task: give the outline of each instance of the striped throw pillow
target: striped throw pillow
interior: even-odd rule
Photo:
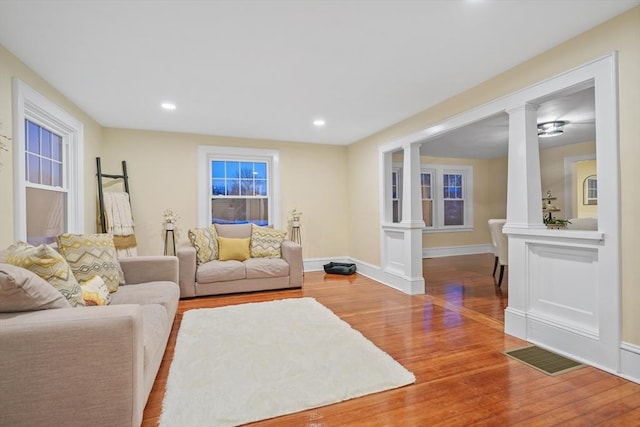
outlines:
[[[252,258],[281,258],[281,245],[286,236],[287,232],[267,227],[262,227],[252,224],[252,228],[250,246],[250,253]]]
[[[214,226],[212,225],[208,227],[204,228],[189,229],[188,234],[189,240],[196,250],[197,265],[202,264],[219,258],[219,250],[217,240],[217,234]]]
[[[69,264],[78,282],[83,283],[88,281],[97,275],[101,277],[109,290],[109,292],[117,292],[119,284],[124,284],[124,275],[118,261],[112,235],[108,234],[62,234],[57,237],[58,249]]]

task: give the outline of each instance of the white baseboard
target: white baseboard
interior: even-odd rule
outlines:
[[[324,271],[324,264],[331,262],[351,263],[355,262],[348,257],[344,256],[339,257],[325,258],[319,258],[303,259],[303,269],[305,272],[318,271]],[[356,268],[358,267],[356,264]]]
[[[424,277],[415,278],[403,277],[385,272],[378,266],[356,259],[344,256],[339,257],[303,259],[304,272],[318,271],[322,271],[324,264],[332,261],[337,262],[353,263],[356,264],[356,271],[360,274],[371,279],[410,295],[424,294]]]
[[[445,247],[423,248],[422,253],[423,258],[432,258],[450,256],[466,255],[486,253],[493,253],[495,248],[490,244],[484,244],[480,245],[473,245],[455,246]]]
[[[620,352],[621,357],[620,376],[636,383],[640,383],[640,346],[625,342],[622,342]]]

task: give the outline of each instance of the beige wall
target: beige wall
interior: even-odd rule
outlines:
[[[131,201],[140,255],[162,254],[164,247],[164,234],[162,214],[165,209],[171,208],[179,214],[176,235],[178,244],[188,240],[187,230],[197,225],[197,146],[202,145],[280,149],[281,185],[281,225],[286,228],[288,212],[295,208],[303,212],[301,232],[304,246],[303,253],[305,258],[344,256],[348,255],[347,240],[347,199],[346,148],[341,146],[293,143],[200,135],[106,128],[104,132],[104,141],[102,155],[103,172],[108,173],[120,173],[122,160],[126,160],[130,184]]]
[[[95,232],[95,222],[90,218],[95,218],[95,203],[96,191],[95,168],[95,158],[99,153],[102,136],[102,128],[90,117],[76,106],[3,47],[0,45],[0,120],[2,124],[0,134],[13,137],[12,124],[13,119],[12,100],[12,78],[17,77],[84,124],[84,157],[85,161],[84,180],[84,204],[85,232]],[[13,152],[12,141],[8,147],[8,152],[0,150],[0,162],[2,166],[0,170],[0,249],[14,242],[14,205]]]
[[[565,207],[567,199],[572,196],[565,194],[565,179],[570,179],[570,177],[566,177],[564,161],[566,157],[571,157],[589,154],[595,154],[596,145],[594,141],[545,149],[540,151],[541,182],[543,198],[549,189],[557,199],[552,203],[562,210],[553,214],[554,217],[563,218],[568,218]],[[574,206],[573,210],[572,217],[577,217],[576,203],[572,201]]]
[[[637,309],[640,305],[640,265],[635,260],[635,243],[640,235],[640,223],[635,219],[640,209],[640,194],[634,191],[635,183],[640,182],[640,169],[636,166],[640,155],[638,140],[640,133],[640,52],[640,6],[625,13],[521,64],[479,85],[348,147],[348,166],[350,182],[350,194],[359,194],[370,188],[370,183],[378,180],[378,167],[377,154],[378,146],[418,131],[452,116],[586,63],[614,51],[618,51],[619,81],[619,124],[621,172],[622,264],[623,339],[640,346],[640,313]],[[365,197],[351,198],[350,203],[351,220],[367,216],[373,220],[360,222],[358,227],[350,227],[350,256],[379,265],[379,205],[376,194]],[[369,244],[355,244],[365,239]]]

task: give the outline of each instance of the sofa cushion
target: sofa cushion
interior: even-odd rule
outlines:
[[[250,253],[252,258],[258,258],[262,257],[273,258],[281,258],[281,245],[286,236],[287,232],[267,227],[261,227],[253,224],[252,229],[250,247]]]
[[[284,277],[289,275],[289,264],[282,259],[266,258],[252,258],[244,261],[244,263],[246,270],[246,275],[247,279],[277,277]]]
[[[109,290],[101,276],[95,275],[93,278],[87,281],[80,283],[84,302],[86,306],[97,306],[108,305],[111,300]]]
[[[189,240],[196,250],[196,263],[199,265],[218,258],[218,247],[216,230],[214,225],[204,228],[189,229],[188,234]]]
[[[19,242],[12,245],[7,249],[6,256],[6,262],[13,265],[27,269],[45,280],[62,294],[69,302],[73,307],[78,306],[84,306],[81,289],[70,267],[61,254],[51,247],[45,244],[40,245],[36,247],[24,242]]]
[[[14,312],[61,308],[69,308],[71,305],[60,292],[43,279],[30,271],[10,264],[0,264],[0,312]]]
[[[250,223],[243,224],[214,224],[218,236],[229,238],[247,238],[251,236],[252,224]]]
[[[232,260],[226,261],[214,260],[199,266],[196,275],[196,281],[199,283],[208,283],[226,281],[245,279],[246,277],[246,272],[245,265],[241,262]]]
[[[116,292],[120,283],[124,284],[124,276],[117,259],[116,250],[113,241],[113,236],[109,234],[62,234],[57,237],[58,250],[64,257],[71,267],[77,280],[81,283],[91,280],[94,276],[99,275],[104,281],[110,292]]]
[[[218,236],[219,258],[220,261],[234,260],[243,261],[250,258],[250,238],[227,238]]]
[[[172,321],[177,308],[179,297],[179,288],[174,282],[157,281],[130,285],[120,286],[116,293],[111,294],[111,305],[130,304],[138,304],[142,305],[149,304],[158,304],[164,307],[168,315]]]

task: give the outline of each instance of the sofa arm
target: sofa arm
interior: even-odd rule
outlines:
[[[178,259],[173,256],[138,256],[134,257],[124,257],[119,259],[120,265],[124,273],[126,285],[135,284],[157,281],[168,281],[178,283]]]
[[[282,257],[289,265],[290,287],[301,287],[303,282],[303,267],[302,246],[295,242],[288,240],[282,241],[281,249]]]
[[[180,298],[195,297],[195,284],[197,267],[196,256],[196,249],[190,244],[184,244],[179,247],[177,251],[177,256],[179,264],[179,279],[178,283],[180,288]]]
[[[139,305],[116,305],[112,306],[67,308],[15,313],[0,313],[0,425],[66,425],[89,426],[104,425],[106,419],[110,425],[139,426],[145,403],[143,380],[143,340],[142,311]]]

